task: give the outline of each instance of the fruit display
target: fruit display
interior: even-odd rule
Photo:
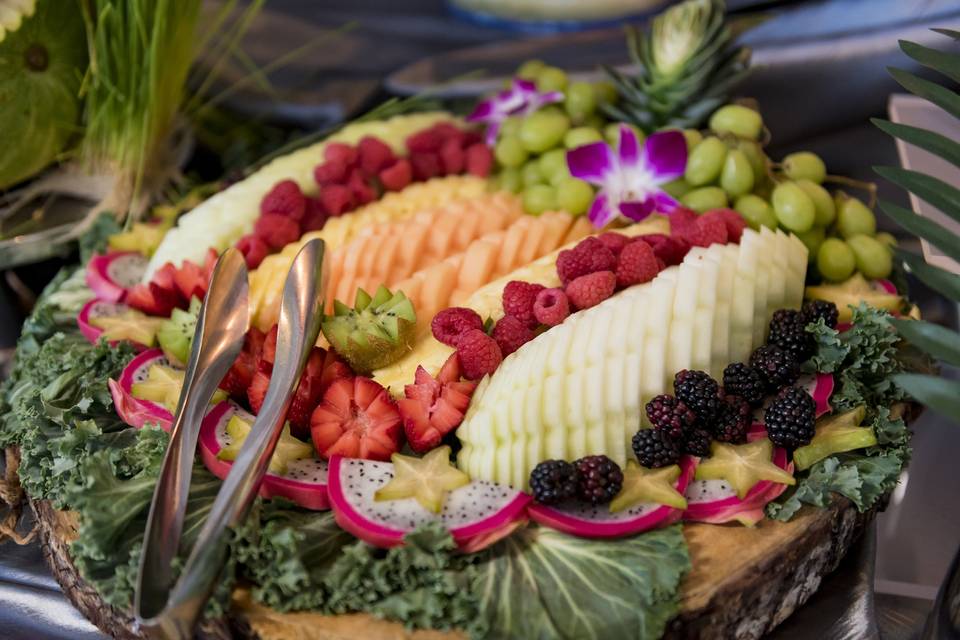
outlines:
[[[737,46],[717,0],[687,0],[656,18],[654,29],[629,45],[641,69],[633,76],[609,69],[610,82],[588,83],[542,62],[526,61],[504,89],[480,100],[468,117],[436,111],[348,124],[327,139],[281,157],[174,219],[105,237],[88,263],[56,279],[25,328],[17,369],[6,387],[0,443],[21,448],[21,480],[28,493],[79,514],[74,566],[118,609],[130,607],[132,567],[137,567],[147,506],[175,418],[198,320],[220,252],[236,246],[249,266],[250,327],[200,426],[186,526],[195,531],[261,418],[278,353],[280,295],[295,254],[313,238],[325,242],[322,334],[309,349],[285,416],[271,416],[281,430],[249,522],[236,530],[219,610],[230,616],[275,616],[304,638],[351,618],[385,627],[345,635],[383,638],[405,626],[481,638],[661,637],[669,629],[697,636],[685,595],[704,566],[728,575],[736,546],[767,549],[739,569],[786,561],[795,541],[835,529],[836,519],[865,519],[895,485],[909,455],[908,398],[894,380],[917,365],[892,329],[917,313],[895,285],[898,266],[865,201],[829,188],[838,181],[815,154],[799,151],[773,163],[762,148],[769,133],[756,105],[730,99],[729,89],[746,68],[749,52]],[[741,636],[753,639],[788,615],[797,604],[778,602],[764,617]]]

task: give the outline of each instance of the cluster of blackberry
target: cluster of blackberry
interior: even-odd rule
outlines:
[[[621,468],[615,462],[605,455],[594,455],[581,458],[572,463],[561,460],[547,460],[536,465],[530,476],[530,486],[534,499],[540,503],[549,505],[577,499],[595,505],[608,503],[622,490],[623,476]]]
[[[641,465],[654,468],[676,464],[682,454],[709,456],[711,440],[736,444],[745,442],[754,409],[760,407],[768,395],[776,395],[765,411],[766,428],[771,441],[780,446],[792,450],[809,442],[814,433],[815,403],[808,393],[794,384],[800,375],[800,364],[814,354],[815,343],[805,326],[822,318],[831,328],[836,326],[838,313],[834,303],[815,301],[805,305],[801,311],[785,309],[776,311],[770,323],[768,343],[753,351],[748,364],[737,362],[724,368],[722,386],[705,372],[684,370],[676,374],[673,395],[659,395],[646,404],[646,414],[654,429],[639,429],[632,441],[633,450]]]

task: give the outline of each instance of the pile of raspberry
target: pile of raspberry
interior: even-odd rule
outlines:
[[[308,198],[293,180],[279,181],[261,201],[260,212],[252,233],[240,239],[237,246],[244,255],[249,268],[256,268],[266,256],[297,240],[305,233],[321,229],[329,218],[340,216],[377,199],[385,192],[402,190],[411,183],[436,177],[468,173],[481,177],[489,175],[493,161],[492,152],[483,143],[478,133],[463,130],[449,123],[439,123],[412,135],[406,141],[407,157],[398,157],[388,144],[373,136],[363,137],[356,146],[338,142],[328,143],[324,149],[324,161],[314,168],[314,178],[320,188],[318,198]]]

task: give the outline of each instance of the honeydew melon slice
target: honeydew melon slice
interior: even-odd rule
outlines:
[[[685,260],[679,267],[678,274],[669,326],[666,359],[666,372],[674,372],[691,368],[693,360],[694,338],[694,317],[696,313],[699,282],[701,274],[701,267],[698,260],[693,259],[689,261]]]
[[[699,264],[701,272],[700,279],[697,289],[697,308],[693,319],[694,337],[691,368],[706,371],[710,370],[712,359],[712,342],[715,311],[717,304],[717,290],[719,267],[715,260],[701,260]]]
[[[771,267],[767,300],[767,318],[775,311],[784,307],[786,298],[786,283],[788,270],[789,246],[783,242],[782,238],[767,227],[761,226],[760,230],[761,238],[765,246],[768,247],[769,263]]]
[[[808,249],[798,237],[792,234],[787,235],[781,229],[776,233],[785,237],[790,248],[788,264],[791,275],[786,289],[785,306],[792,308],[800,308],[803,300],[805,275],[808,264]]]
[[[704,260],[715,262],[718,268],[716,291],[717,296],[712,331],[710,367],[709,372],[713,377],[718,378],[722,375],[723,368],[731,362],[731,340],[733,332],[733,326],[731,320],[732,306],[736,294],[734,290],[738,251],[737,245],[724,245],[721,250],[708,252],[700,248],[694,249],[703,255]]]
[[[642,410],[643,404],[666,388],[669,376],[667,372],[666,359],[667,341],[673,320],[672,316],[673,300],[677,285],[677,275],[680,268],[674,267],[663,272],[653,282],[646,299],[639,301],[644,304],[638,304],[647,314],[643,333],[644,339],[642,348],[638,350],[640,368],[629,361],[627,375],[639,377],[640,387],[640,396],[637,410],[642,416],[643,421],[647,422],[646,417]],[[632,397],[628,391],[627,398]]]

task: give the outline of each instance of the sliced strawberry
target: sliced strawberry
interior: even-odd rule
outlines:
[[[178,290],[174,289],[166,289],[153,282],[146,284],[138,284],[131,288],[125,300],[126,304],[149,315],[163,317],[168,317],[174,308],[186,308],[186,304]]]
[[[266,333],[261,347],[258,353],[258,369],[262,369],[272,373],[272,368],[275,361],[276,347],[278,332],[278,328],[276,324]]]
[[[314,346],[311,352],[285,418],[290,422],[292,435],[302,439],[310,439],[310,417],[313,411],[322,399],[324,390],[321,383],[325,354],[325,350]]]
[[[263,404],[270,380],[271,374],[258,368],[247,391],[247,398],[250,408],[254,414],[258,414]]]
[[[257,370],[257,360],[265,338],[265,334],[256,328],[251,328],[245,337],[243,349],[220,384],[220,388],[224,390],[233,398],[241,401],[247,398],[247,390],[251,385]]]
[[[189,261],[185,261],[179,269],[178,269],[174,278],[178,291],[188,300],[195,297],[203,301],[208,285],[208,281],[204,276],[201,267]]]
[[[323,393],[336,379],[347,378],[353,377],[354,373],[346,363],[340,359],[333,350],[328,350],[325,354],[323,366],[323,372],[321,376],[321,388]]]
[[[405,386],[405,398],[398,400],[398,408],[403,421],[404,430],[411,448],[416,452],[425,452],[438,446],[445,435],[457,427],[462,421],[476,385],[472,382],[461,382],[459,358],[456,353],[450,356],[435,379],[424,369],[418,366],[414,384]]]
[[[396,406],[386,389],[369,378],[356,377],[335,380],[324,394],[322,402],[314,411],[311,417],[311,435],[317,451],[326,458],[336,455],[377,460],[388,460],[400,447],[401,419]]]

